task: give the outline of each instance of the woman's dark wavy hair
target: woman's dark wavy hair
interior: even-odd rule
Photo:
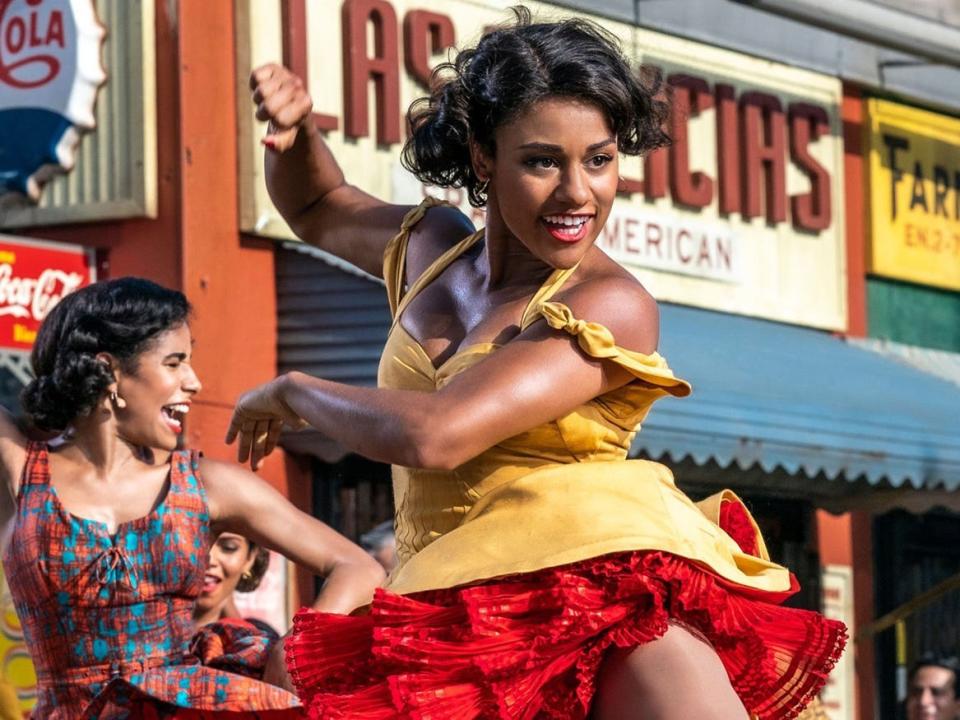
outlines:
[[[110,353],[125,372],[135,372],[139,355],[146,350],[157,336],[187,322],[191,309],[185,295],[142,278],[126,277],[92,284],[65,296],[53,309],[40,327],[31,356],[34,378],[21,392],[21,402],[26,415],[37,428],[48,431],[64,431],[76,417],[89,413],[115,380],[112,370],[95,356],[99,353]]]
[[[661,77],[653,73],[647,83],[632,71],[621,51],[617,38],[591,21],[575,18],[552,23],[533,23],[528,8],[515,7],[516,23],[487,32],[475,47],[460,51],[452,62],[442,64],[434,71],[432,94],[416,101],[407,114],[412,132],[402,152],[402,164],[424,183],[447,187],[466,187],[471,204],[478,207],[486,203],[485,193],[473,171],[468,144],[472,138],[490,156],[495,152],[494,133],[499,126],[517,116],[532,104],[547,97],[567,97],[594,104],[605,113],[623,154],[639,155],[669,143],[663,128],[669,105],[658,97]]]

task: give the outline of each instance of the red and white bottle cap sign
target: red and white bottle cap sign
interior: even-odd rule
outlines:
[[[42,184],[52,172],[69,170],[73,167],[76,149],[82,132],[95,128],[94,112],[97,92],[107,78],[100,59],[105,30],[98,20],[92,0],[0,0],[0,196],[17,192],[37,202]]]

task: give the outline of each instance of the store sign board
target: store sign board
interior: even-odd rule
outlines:
[[[94,281],[94,270],[89,251],[81,247],[49,242],[42,242],[0,235],[0,349],[28,350],[33,346],[39,326],[56,304],[67,294]]]
[[[95,127],[94,109],[98,90],[107,78],[101,64],[101,52],[105,31],[97,17],[92,0],[0,0],[0,196],[18,194],[34,202],[39,201],[42,184],[54,173],[72,170],[81,134]]]
[[[872,98],[868,103],[870,130],[869,182],[871,231],[869,271],[875,274],[952,290],[960,290],[960,119],[950,117]]]
[[[636,62],[660,67],[671,89],[673,112],[669,128],[674,144],[643,159],[627,158],[621,163],[625,192],[618,200],[598,245],[630,270],[661,300],[836,330],[846,327],[845,245],[843,240],[841,86],[833,78],[595,17],[595,21],[623,40],[625,52]],[[340,0],[334,3],[304,3],[302,19],[287,10],[292,23],[283,26],[277,2],[249,0],[241,5],[238,46],[248,67],[283,58],[285,37],[288,61],[297,65],[297,48],[304,49],[299,67],[315,100],[316,120],[352,182],[375,195],[400,203],[415,203],[425,194],[442,195],[464,208],[479,223],[484,217],[467,205],[462,191],[426,188],[398,166],[404,109],[425,91],[431,67],[446,59],[446,47],[471,45],[478,37],[478,29],[509,20],[509,0]],[[245,229],[270,236],[291,237],[266,195],[259,142],[264,129],[253,120],[248,98],[240,98],[242,218]],[[527,3],[538,17],[559,18],[571,13],[543,3]]]
[[[821,588],[824,617],[844,622],[850,636],[854,636],[853,589],[853,568],[846,565],[828,565],[822,568],[821,577]],[[854,655],[852,647],[848,647],[847,651],[841,655],[830,674],[826,685],[820,695],[824,710],[829,720],[851,720],[855,717],[854,674]]]

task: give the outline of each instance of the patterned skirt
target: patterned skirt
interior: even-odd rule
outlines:
[[[161,720],[301,720],[306,717],[293,696],[278,688],[260,681],[272,646],[277,639],[276,632],[247,621],[228,619],[205,626],[193,637],[189,654],[182,664],[151,668],[140,674],[111,680],[80,715],[83,719],[114,720],[128,719]],[[58,718],[67,709],[59,708],[54,712]]]

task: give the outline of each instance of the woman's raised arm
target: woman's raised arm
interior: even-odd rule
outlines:
[[[384,248],[398,230],[403,216],[411,207],[388,204],[348,183],[338,163],[311,118],[312,101],[299,77],[278,64],[268,64],[253,70],[250,81],[258,119],[269,123],[268,134],[264,137],[266,184],[271,198],[283,217],[300,238],[351,263],[377,277],[381,277]]]

